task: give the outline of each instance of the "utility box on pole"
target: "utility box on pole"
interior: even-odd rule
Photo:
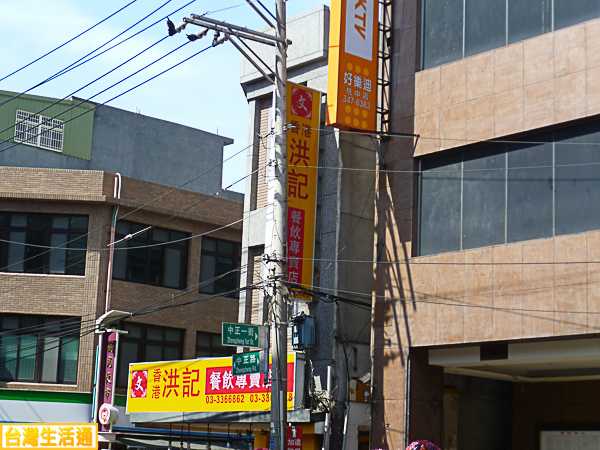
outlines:
[[[306,315],[303,313],[292,318],[292,348],[295,350],[302,350],[312,348],[315,346],[315,317],[310,315]]]

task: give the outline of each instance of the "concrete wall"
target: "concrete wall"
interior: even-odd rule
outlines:
[[[175,187],[192,180],[184,186],[185,189],[210,195],[217,193],[222,187],[223,155],[223,147],[234,143],[232,139],[178,124],[103,105],[93,111],[93,122],[91,159],[87,160],[64,155],[60,153],[27,145],[15,145],[9,142],[0,142],[0,166],[53,168],[58,169],[92,170],[105,171]],[[220,194],[220,197],[243,202],[243,194],[227,191]],[[10,151],[1,151],[10,147]]]
[[[120,173],[127,176],[170,186],[178,186],[191,179],[197,178],[184,186],[185,189],[212,195],[221,189],[223,152],[223,146],[233,143],[231,139],[196,129],[111,107],[101,106],[95,112],[94,128],[92,139],[92,155],[90,166],[91,170],[103,170]],[[241,195],[232,195],[226,192],[224,196],[241,201]]]

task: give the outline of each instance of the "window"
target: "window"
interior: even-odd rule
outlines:
[[[26,382],[64,384],[75,384],[77,380],[77,369],[80,329],[80,318],[74,317],[40,316],[9,314],[0,314],[0,380]]]
[[[61,152],[63,145],[64,121],[59,120],[28,112],[16,110],[16,119],[14,139],[15,142],[28,144],[47,149]]]
[[[592,19],[600,17],[600,0],[579,0],[575,3],[571,0],[423,0],[422,47],[422,68],[426,69],[556,30]]]
[[[12,272],[75,275],[84,275],[87,242],[88,222],[88,217],[79,215],[0,212],[0,271]]]
[[[424,255],[583,232],[600,229],[600,154],[597,149],[600,138],[600,121],[595,121],[528,136],[513,143],[494,144],[425,159],[420,162],[421,170],[419,193],[419,254]]]
[[[196,353],[195,351],[196,358],[205,357],[214,357],[231,356],[236,352],[236,348],[231,346],[222,346],[222,338],[221,334],[202,332],[198,331],[196,334]]]
[[[129,364],[139,362],[162,361],[178,360],[182,359],[183,351],[183,347],[184,331],[180,329],[159,326],[122,322],[122,329],[130,333],[120,336],[118,352],[118,382],[117,386],[122,389],[127,387],[129,371],[128,370]]]
[[[239,287],[239,270],[241,262],[241,243],[206,237],[202,237],[202,241],[200,275],[200,292],[208,294],[226,294],[224,296],[238,298],[237,288]]]
[[[131,234],[131,238],[123,241],[115,246],[113,277],[117,279],[179,289],[185,288],[186,284],[189,234],[181,232],[157,227],[146,231],[147,225],[124,221],[118,221],[116,226],[115,237],[117,241]]]

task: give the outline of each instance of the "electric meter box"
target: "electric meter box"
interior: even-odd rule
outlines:
[[[295,350],[302,350],[312,348],[315,346],[315,317],[310,315],[306,315],[303,313],[296,316],[292,317],[292,348]]]

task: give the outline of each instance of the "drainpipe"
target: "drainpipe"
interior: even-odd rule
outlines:
[[[119,207],[118,203],[114,206],[111,224],[109,246],[109,259],[107,273],[107,286],[106,295],[105,312],[110,311],[111,292],[114,252],[115,231],[117,216]],[[117,200],[121,198],[121,174],[116,172],[114,186],[114,196]]]

